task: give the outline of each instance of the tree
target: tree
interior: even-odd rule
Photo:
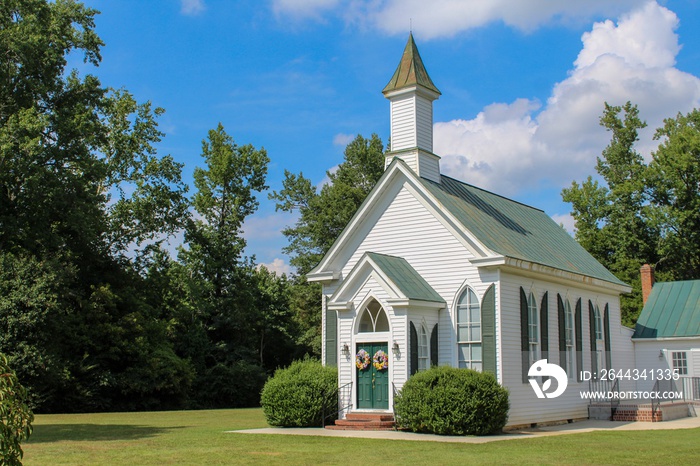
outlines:
[[[180,249],[179,256],[187,276],[187,308],[191,314],[190,320],[204,332],[193,336],[204,339],[204,359],[199,369],[197,385],[210,387],[200,394],[199,402],[206,407],[238,406],[236,399],[243,399],[243,394],[232,390],[233,384],[241,383],[241,377],[252,381],[239,387],[248,393],[251,387],[265,382],[260,375],[262,371],[259,365],[258,337],[254,328],[260,311],[255,306],[257,299],[252,260],[242,256],[246,243],[241,229],[245,219],[257,209],[256,193],[266,189],[265,180],[269,160],[264,149],[255,149],[251,144],[238,146],[219,123],[217,128],[209,131],[207,140],[202,142],[202,154],[207,168],[196,168],[194,174],[196,190],[193,201],[196,217],[190,220],[185,231],[186,248]]]
[[[655,138],[661,142],[649,165],[647,181],[653,206],[653,220],[661,232],[658,248],[660,266],[674,280],[700,279],[700,111],[696,109],[686,115],[678,114],[675,119],[671,118],[664,120],[664,125],[656,131]]]
[[[299,217],[295,225],[282,231],[290,243],[283,250],[292,256],[290,262],[297,269],[291,292],[291,302],[303,335],[300,342],[314,354],[320,355],[321,343],[320,286],[306,281],[305,276],[321,259],[338,237],[381,176],[384,170],[384,145],[377,135],[373,134],[369,140],[359,135],[345,148],[344,160],[335,172],[327,171],[328,181],[318,192],[309,179],[300,174],[296,175],[286,170],[282,190],[270,194],[270,199],[276,200],[276,209],[287,212],[298,211]]]
[[[22,380],[26,380],[34,404],[42,410],[71,411],[105,409],[145,402],[152,394],[186,385],[186,366],[172,356],[162,322],[146,296],[142,266],[160,241],[183,225],[187,210],[186,187],[180,178],[181,166],[168,156],[158,156],[155,147],[162,137],[156,120],[163,110],[138,102],[126,91],[104,87],[96,77],[66,70],[68,54],[82,54],[86,63],[98,66],[102,42],[94,30],[95,11],[73,0],[8,0],[0,3],[0,150],[0,260],[4,263],[2,307],[9,319],[3,323],[0,347],[14,361],[24,361],[16,367]],[[150,366],[160,368],[150,380],[137,371]]]
[[[619,278],[633,286],[632,296],[623,296],[621,302],[623,323],[633,325],[641,308],[641,288],[639,270],[644,263],[655,263],[657,259],[656,246],[658,238],[658,230],[649,217],[649,197],[644,184],[647,168],[641,155],[633,148],[638,139],[638,130],[645,127],[646,123],[641,120],[636,106],[628,102],[623,106],[612,106],[606,103],[600,124],[612,133],[611,141],[598,159],[596,170],[602,178],[603,186],[590,177],[580,185],[574,181],[571,186],[562,191],[563,200],[572,204],[572,215],[576,221],[576,239],[598,260]]]
[[[599,159],[596,169],[602,178],[604,186],[590,178],[580,185],[575,182],[562,192],[563,200],[572,203],[572,214],[576,221],[576,239],[604,265],[622,280],[632,285],[633,293],[621,299],[623,323],[633,326],[642,307],[639,267],[645,263],[654,264],[658,280],[684,280],[700,278],[700,111],[696,110],[664,120],[664,125],[655,132],[655,139],[661,141],[648,166],[633,147],[638,140],[637,131],[646,125],[639,119],[637,107],[628,102],[622,107],[606,105],[601,124],[612,132],[612,140]]]
[[[21,465],[23,454],[21,442],[29,438],[33,430],[31,424],[35,418],[27,403],[27,392],[19,382],[16,375],[9,366],[7,357],[0,353],[0,463],[4,465]]]

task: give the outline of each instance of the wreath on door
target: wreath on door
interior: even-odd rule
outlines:
[[[370,363],[370,357],[368,353],[364,349],[360,349],[356,355],[355,360],[356,367],[360,370],[364,370],[369,367]]]
[[[388,368],[389,363],[389,359],[387,354],[382,350],[378,350],[373,357],[373,363],[374,367],[378,370],[384,370]]]

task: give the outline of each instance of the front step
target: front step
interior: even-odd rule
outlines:
[[[395,426],[394,416],[392,414],[378,413],[363,413],[355,412],[353,413],[348,413],[345,419],[340,419],[335,421],[335,425],[326,426],[327,429],[332,430],[379,430],[383,431],[394,430]]]

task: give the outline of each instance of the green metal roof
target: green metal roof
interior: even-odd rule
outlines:
[[[443,207],[461,222],[463,226],[489,249],[504,256],[540,264],[626,286],[592,256],[560,226],[542,211],[443,175],[439,184],[421,177],[421,182],[436,197]]]
[[[365,253],[384,273],[405,296],[410,299],[435,302],[444,303],[445,301],[405,259],[398,257],[370,252]]]
[[[700,336],[700,279],[691,281],[685,281],[658,283],[654,285],[635,327],[633,338],[652,338]]]
[[[430,78],[424,66],[416,45],[412,35],[410,34],[400,62],[394,74],[389,82],[382,91],[385,94],[391,91],[415,85],[421,86],[437,93],[441,94]]]

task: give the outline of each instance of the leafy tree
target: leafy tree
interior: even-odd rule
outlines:
[[[574,181],[571,186],[562,191],[563,200],[572,204],[572,215],[576,221],[576,238],[590,253],[619,278],[633,286],[632,296],[623,296],[621,302],[623,323],[633,325],[641,308],[641,291],[639,268],[645,263],[656,263],[657,257],[655,248],[658,240],[658,230],[649,218],[648,196],[644,182],[647,168],[641,155],[633,148],[638,139],[638,131],[647,125],[639,117],[637,106],[628,102],[623,106],[612,106],[606,103],[600,124],[612,133],[611,141],[598,159],[596,170],[602,179],[603,185],[590,177],[580,185]]]
[[[27,392],[19,382],[16,375],[9,366],[7,357],[0,353],[0,463],[8,466],[21,465],[23,451],[20,443],[30,437],[33,430],[31,424],[35,418],[27,403]]]
[[[32,402],[44,410],[70,411],[113,408],[142,402],[156,393],[187,385],[187,365],[174,358],[160,317],[145,292],[142,261],[166,236],[182,226],[187,210],[186,189],[180,178],[181,165],[168,156],[158,157],[155,147],[162,137],[156,121],[162,110],[137,101],[126,91],[104,87],[96,77],[67,70],[67,56],[81,54],[87,64],[99,65],[102,42],[94,30],[95,11],[73,0],[8,0],[0,3],[0,154],[0,259],[3,263],[3,310],[9,318],[3,323],[0,347],[14,361],[23,361],[17,368],[32,394]],[[158,367],[151,378],[144,377],[148,368]]]
[[[194,174],[196,191],[192,202],[197,215],[188,223],[185,233],[186,248],[181,249],[179,255],[187,275],[186,279],[189,319],[197,324],[195,338],[204,337],[204,359],[199,367],[197,386],[226,386],[241,373],[256,378],[255,369],[240,365],[255,365],[259,356],[255,325],[260,311],[256,307],[256,293],[252,261],[242,256],[246,243],[241,230],[244,220],[258,208],[256,193],[266,189],[265,180],[269,160],[264,149],[255,149],[251,144],[238,146],[219,123],[217,128],[209,131],[207,140],[202,142],[202,154],[207,168],[196,168]],[[202,393],[201,404],[211,407],[217,398],[215,394]]]
[[[683,280],[700,278],[700,111],[696,110],[664,120],[664,125],[655,132],[655,139],[661,141],[648,166],[633,147],[638,139],[637,132],[646,125],[639,119],[637,107],[628,102],[622,107],[606,105],[601,124],[612,132],[612,140],[599,159],[596,169],[602,178],[602,185],[590,177],[580,185],[575,182],[562,192],[563,199],[571,203],[577,228],[576,239],[619,278],[633,286],[632,296],[622,297],[622,316],[624,324],[633,325],[642,307],[639,267],[645,263],[655,265],[658,280]]]
[[[647,178],[647,182],[651,195],[651,201],[654,205],[653,220],[662,233],[658,244],[659,265],[674,280],[700,279],[700,111],[696,109],[685,115],[679,114],[674,118],[664,119],[664,125],[656,131],[655,138],[661,142],[650,163]]]
[[[321,293],[318,285],[306,281],[305,276],[321,259],[338,237],[381,176],[384,170],[384,145],[377,135],[373,134],[369,140],[359,135],[345,148],[344,160],[335,172],[327,171],[329,182],[323,185],[319,191],[301,172],[297,175],[286,171],[282,190],[270,194],[270,199],[276,200],[276,209],[287,212],[297,211],[299,215],[296,225],[282,230],[289,242],[284,251],[292,256],[290,262],[297,269],[291,290],[291,304],[301,328],[302,336],[299,342],[314,354],[320,355],[321,345],[321,318],[320,311]]]

